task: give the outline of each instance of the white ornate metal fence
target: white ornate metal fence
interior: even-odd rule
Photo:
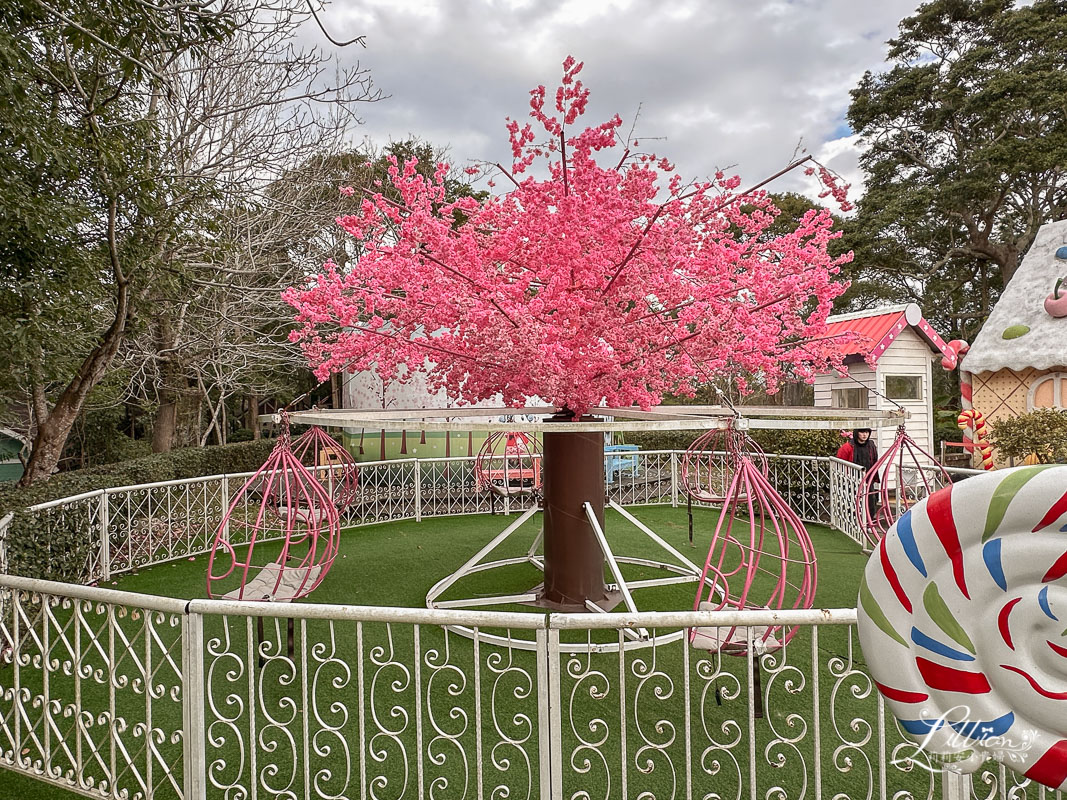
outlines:
[[[880,798],[935,798],[942,779],[901,737],[864,669],[854,633],[855,611],[539,615],[356,607],[181,601],[7,576],[0,579],[0,593],[7,608],[0,633],[10,645],[0,660],[0,763],[54,785],[96,797],[191,798],[508,798]],[[700,624],[773,624],[802,626],[787,648],[752,660],[693,650],[684,639],[658,645],[659,634]],[[596,646],[640,625],[652,632],[648,648],[609,654]],[[537,641],[533,652],[481,640],[488,633]],[[1008,789],[996,775],[987,786],[1003,798],[1027,795],[1021,783]],[[562,653],[560,643],[587,641],[588,653]],[[471,626],[478,632],[473,640],[450,633],[449,625]]]
[[[86,796],[113,798],[488,798],[701,798],[731,800],[944,798],[948,800],[1044,800],[1047,791],[994,766],[972,780],[943,775],[903,739],[866,672],[855,636],[855,610],[556,615],[178,600],[0,575],[0,765]],[[93,580],[204,551],[243,476],[216,477],[100,491],[44,505],[34,510],[43,530],[76,519],[87,525],[86,579]],[[488,496],[477,492],[469,458],[363,464],[360,500],[347,513],[348,524],[490,511]],[[837,460],[775,457],[771,477],[805,518],[847,529],[859,469]],[[684,639],[665,642],[666,634],[694,625],[799,625],[799,632],[784,649],[756,658],[693,650]],[[679,503],[678,453],[649,453],[615,475],[608,492],[623,505]],[[600,647],[639,627],[651,632],[646,648],[609,653]],[[476,629],[473,641],[451,631],[456,624]],[[498,642],[532,640],[533,650]]]
[[[51,534],[57,529],[75,524],[86,529],[83,583],[97,582],[125,572],[208,551],[226,507],[252,473],[214,476],[100,490],[31,507],[39,536],[49,541],[64,539]],[[524,510],[533,502],[529,497],[513,496],[504,499],[478,489],[472,458],[394,460],[361,464],[357,500],[343,512],[342,525],[346,527],[425,517],[494,512],[511,513]],[[783,455],[770,458],[770,478],[805,521],[834,525],[856,539],[859,532],[849,529],[853,496],[860,481],[856,466],[828,458]],[[680,451],[640,451],[626,454],[634,465],[614,471],[607,485],[609,498],[625,506],[685,503],[680,486]],[[0,520],[0,545],[6,544],[6,527]]]
[[[5,608],[0,633],[9,645],[0,659],[0,765],[77,793],[104,798],[581,798],[826,798],[838,799],[967,798],[971,780],[947,779],[902,737],[866,672],[855,638],[855,610],[609,615],[543,615],[333,606],[183,601],[6,576],[0,579]],[[799,625],[799,632],[784,649],[760,657],[740,658],[691,649],[685,639],[658,644],[673,629],[705,625]],[[973,797],[1024,800],[1053,794],[992,766],[977,775]],[[648,648],[604,654],[596,647],[638,626],[650,629]],[[533,652],[485,642],[489,633],[536,641]],[[587,653],[563,653],[561,642],[587,642]],[[475,628],[474,640],[449,632],[452,624]]]

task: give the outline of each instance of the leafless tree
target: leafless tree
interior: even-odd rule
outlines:
[[[51,473],[91,392],[118,364],[150,389],[157,406],[157,449],[167,449],[173,437],[173,393],[185,389],[184,343],[201,335],[186,330],[195,298],[189,288],[216,279],[238,249],[233,220],[256,209],[266,187],[310,154],[339,148],[357,119],[358,104],[379,99],[365,69],[340,67],[329,51],[301,45],[297,34],[316,17],[316,0],[231,0],[221,5],[191,0],[171,5],[142,0],[130,5],[130,19],[117,19],[67,0],[36,3],[34,25],[25,31],[25,52],[19,65],[28,84],[44,85],[64,112],[57,119],[84,142],[78,156],[91,169],[77,185],[90,215],[68,226],[68,241],[82,239],[87,256],[80,287],[61,299],[76,310],[54,309],[37,331],[46,330],[53,320],[79,320],[67,333],[68,361],[50,357],[48,375],[32,367],[44,360],[54,335],[37,335],[41,361],[28,358],[24,385],[17,388],[31,410],[34,446],[22,483],[30,483]]]
[[[133,371],[146,400],[154,405],[153,451],[165,451],[174,446],[180,398],[190,395],[209,406],[214,428],[227,396],[242,390],[254,395],[273,391],[281,373],[298,369],[295,353],[278,333],[279,290],[295,280],[287,244],[307,239],[310,226],[323,226],[322,207],[277,191],[279,182],[314,156],[340,152],[358,120],[357,105],[380,98],[367,73],[357,67],[342,69],[324,49],[300,49],[295,42],[313,10],[308,6],[247,0],[235,35],[175,64],[169,92],[159,95],[159,112],[165,124],[167,147],[164,156],[184,193],[175,200],[187,202],[187,229],[162,255],[165,277],[144,290],[137,308],[147,324],[123,354],[126,360],[141,361]]]

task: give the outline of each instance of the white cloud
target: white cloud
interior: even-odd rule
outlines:
[[[686,177],[706,177],[720,167],[733,166],[747,186],[784,167],[799,143],[859,187],[856,142],[844,122],[851,90],[865,70],[882,69],[886,40],[896,34],[898,21],[913,12],[916,0],[885,0],[876,4],[851,0],[762,0],[739,4],[728,0],[663,0],[655,3],[620,0],[340,0],[328,6],[322,18],[336,39],[365,34],[368,49],[348,48],[341,58],[359,59],[390,98],[361,109],[366,123],[356,131],[357,140],[367,137],[379,144],[416,135],[438,145],[449,145],[454,161],[509,159],[504,117],[526,118],[529,90],[537,85],[555,86],[568,53],[585,62],[582,78],[592,94],[585,122],[599,122],[617,111],[628,124],[640,104],[637,138],[666,137],[649,145],[672,160]],[[810,179],[791,173],[768,188],[818,193]]]

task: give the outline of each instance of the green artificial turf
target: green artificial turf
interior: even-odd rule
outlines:
[[[284,658],[285,619],[266,621],[263,663],[255,655],[257,631],[251,619],[204,618],[208,766],[217,784],[246,786],[258,780],[260,796],[295,795],[418,797],[538,796],[539,732],[537,670],[534,654],[477,642],[432,626],[317,620],[296,623],[294,661]],[[756,796],[812,797],[817,777],[822,796],[863,796],[878,785],[878,697],[866,676],[853,629],[837,626],[801,630],[785,650],[765,658],[761,672],[765,717],[749,724],[750,697],[745,659],[692,650],[685,641],[622,654],[560,655],[561,770],[565,797],[586,790],[593,797],[621,797],[625,772],[626,796],[684,796],[691,774],[694,795],[749,796],[749,753],[756,757]],[[391,523],[347,530],[332,570],[310,599],[317,603],[421,607],[432,584],[456,569],[514,518],[484,515]],[[167,693],[177,678],[165,655],[181,666],[178,617],[133,614],[118,621],[139,657],[117,663],[115,671],[135,681],[146,656],[155,664],[152,726],[168,732],[181,728],[181,698]],[[816,608],[852,607],[866,558],[844,534],[809,525],[820,566]],[[112,584],[121,590],[191,599],[205,596],[206,555],[119,577]],[[632,512],[697,563],[702,565],[717,515],[704,509],[695,511],[695,545],[690,548],[685,508],[641,507]],[[540,579],[535,569],[520,565],[469,577],[447,596],[523,592]],[[107,705],[106,679],[93,678],[89,669],[80,679],[53,672],[49,688],[52,698],[81,696],[83,705]],[[652,557],[659,554],[635,528],[609,509],[605,525],[615,553]],[[642,610],[685,610],[693,607],[692,583],[640,590],[635,597]],[[130,724],[121,741],[133,752],[145,744],[132,725],[145,717],[144,691],[127,690],[115,713]],[[61,797],[62,791],[2,770],[0,796]],[[887,769],[888,793],[908,789],[925,796],[930,775]],[[537,516],[493,555],[494,559],[525,554],[540,523]],[[152,745],[181,776],[181,742],[164,739]],[[611,641],[619,634],[564,632],[561,641]],[[84,742],[108,743],[106,726],[91,725]],[[77,611],[90,622],[83,635],[102,628],[98,610]],[[648,567],[623,567],[629,580],[653,575]],[[166,787],[158,796],[174,796],[156,763],[152,783]],[[23,686],[37,692],[31,671],[23,669]],[[86,656],[84,668],[102,665],[104,656]],[[225,788],[209,787],[208,797],[227,797]],[[10,667],[3,667],[0,682],[10,686]],[[308,764],[312,783],[305,787],[303,764]],[[514,637],[532,638],[532,631],[511,631]],[[60,730],[72,731],[73,721],[63,719]],[[685,743],[692,740],[688,770]]]

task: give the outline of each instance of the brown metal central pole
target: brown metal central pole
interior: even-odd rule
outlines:
[[[604,557],[584,508],[585,502],[591,505],[603,530],[604,522],[605,481],[604,464],[604,438],[601,432],[546,432],[543,439],[544,545],[544,590],[540,599],[543,604],[566,610],[586,610],[586,601],[603,602],[607,596],[604,580]],[[569,422],[572,418],[558,415],[555,419]]]

